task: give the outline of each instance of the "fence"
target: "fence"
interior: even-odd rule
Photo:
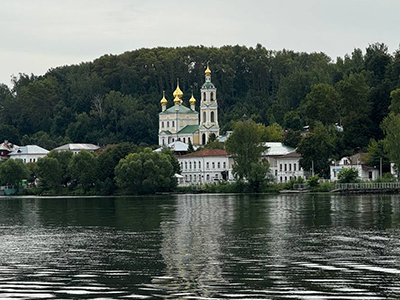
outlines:
[[[332,190],[344,191],[365,190],[391,190],[400,189],[400,182],[383,182],[379,183],[371,182],[364,182],[362,183],[340,183],[332,184],[331,189]],[[304,183],[298,183],[300,184],[295,184],[293,185],[293,189],[301,190],[302,189],[306,189],[308,184]]]

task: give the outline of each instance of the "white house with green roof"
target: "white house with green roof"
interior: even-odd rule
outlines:
[[[165,92],[160,102],[163,110],[159,113],[159,146],[165,146],[176,141],[180,141],[188,144],[191,143],[196,146],[201,145],[205,145],[208,141],[211,135],[219,136],[218,113],[218,106],[216,96],[216,88],[211,82],[211,72],[208,66],[205,72],[205,82],[201,89],[201,96],[200,113],[195,110],[196,99],[192,96],[189,101],[190,107],[183,105],[183,93],[180,88],[178,82],[177,87],[173,94],[174,98],[174,106],[167,108],[168,101],[165,97]]]

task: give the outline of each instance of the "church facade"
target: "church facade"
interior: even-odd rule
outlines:
[[[216,94],[217,90],[211,80],[211,71],[208,65],[205,74],[205,81],[201,89],[201,93],[200,112],[195,110],[196,99],[192,96],[189,101],[189,107],[185,106],[183,102],[183,93],[180,88],[178,83],[177,87],[173,94],[175,104],[167,109],[168,101],[165,97],[165,92],[160,102],[162,110],[159,114],[159,146],[165,146],[176,141],[180,141],[188,144],[191,143],[195,146],[204,145],[208,143],[211,135],[219,136],[218,111],[218,106]]]

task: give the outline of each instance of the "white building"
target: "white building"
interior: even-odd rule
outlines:
[[[72,151],[75,155],[83,150],[91,152],[93,152],[100,148],[99,146],[93,144],[75,143],[69,143],[71,144],[66,144],[58,147],[52,150],[59,151]]]
[[[199,112],[195,110],[196,100],[192,94],[187,107],[184,103],[183,94],[178,83],[176,89],[173,94],[173,105],[168,108],[168,101],[163,92],[163,97],[160,102],[162,111],[159,114],[159,145],[163,146],[176,141],[181,141],[185,143],[196,145],[203,145],[207,144],[211,135],[219,137],[218,111],[217,90],[211,80],[211,71],[208,65],[205,74],[205,81],[200,90],[201,96]]]
[[[263,158],[267,159],[270,165],[270,169],[271,173],[274,177],[276,182],[287,182],[292,179],[296,179],[300,177],[305,178],[305,173],[300,164],[301,155],[295,151],[297,149],[284,145],[279,142],[267,142],[264,144],[267,148],[266,152],[263,153]]]
[[[200,184],[217,182],[223,180],[234,180],[232,172],[232,159],[230,158],[225,150],[215,149],[206,149],[177,157],[181,167],[183,179],[178,183],[182,186],[188,186],[194,184]]]
[[[358,175],[360,180],[366,181],[370,181],[375,180],[379,177],[379,169],[367,166],[365,162],[368,154],[366,153],[359,153],[349,157],[344,157],[339,160],[334,162],[330,167],[330,178],[332,182],[338,180],[338,174],[344,169],[348,168],[352,168],[358,171]]]
[[[46,156],[49,152],[49,151],[43,148],[36,145],[26,145],[28,146],[23,146],[16,150],[10,153],[9,156],[12,159],[22,159],[24,163],[36,163],[40,157],[41,158],[42,158]]]

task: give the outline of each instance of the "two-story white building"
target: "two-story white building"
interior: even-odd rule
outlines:
[[[330,181],[334,181],[338,180],[338,174],[344,169],[348,168],[352,168],[358,171],[358,176],[360,180],[365,181],[369,181],[376,180],[379,176],[379,169],[376,167],[371,167],[366,164],[366,160],[368,155],[367,153],[359,153],[352,156],[342,158],[338,161],[334,161],[330,167]]]
[[[279,142],[267,142],[263,144],[268,148],[263,154],[263,158],[267,159],[270,165],[270,169],[271,173],[275,179],[275,182],[287,182],[292,179],[296,179],[300,177],[305,178],[305,173],[300,164],[301,155],[295,151],[296,149],[285,145]]]
[[[20,147],[16,150],[10,153],[9,156],[12,159],[22,159],[24,163],[36,163],[40,157],[41,158],[42,158],[46,156],[49,152],[49,151],[43,148],[36,145],[26,145],[28,146],[24,146]]]
[[[225,150],[215,149],[207,149],[176,157],[180,164],[183,178],[180,180],[179,185],[183,186],[187,186],[195,184],[213,183],[213,182],[233,180],[232,169],[232,159],[230,158]]]

